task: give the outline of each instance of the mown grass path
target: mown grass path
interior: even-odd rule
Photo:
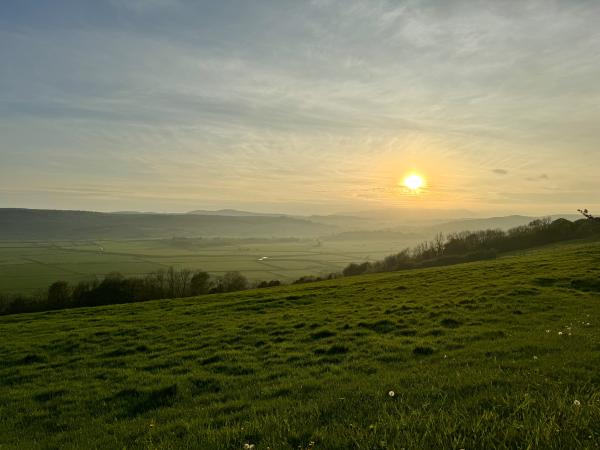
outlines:
[[[545,248],[488,262],[342,279],[328,282],[197,298],[0,317],[0,448],[158,449],[162,448],[239,449],[250,443],[257,449],[430,449],[514,449],[600,449],[600,243],[578,243]]]

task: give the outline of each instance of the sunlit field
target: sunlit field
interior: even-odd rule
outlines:
[[[548,247],[487,262],[347,278],[325,282],[194,298],[0,317],[0,399],[0,448],[168,449],[183,448],[218,449],[425,449],[514,449],[597,449],[600,441],[600,242]]]
[[[0,292],[30,293],[46,289],[53,281],[61,280],[75,282],[103,277],[107,273],[118,271],[127,276],[138,276],[170,267],[204,270],[214,275],[221,275],[228,271],[239,271],[252,281],[277,279],[283,282],[290,282],[302,276],[327,274],[338,271],[351,262],[380,259],[390,253],[390,249],[401,249],[415,244],[419,238],[370,240],[284,239],[176,239],[71,241],[39,242],[0,241]]]

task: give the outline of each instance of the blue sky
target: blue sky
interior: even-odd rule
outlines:
[[[492,2],[314,0],[310,1],[60,0],[6,0],[0,3],[0,206],[78,209],[180,211],[209,208],[236,208],[297,213],[330,212],[393,207],[453,208],[495,212],[571,212],[578,207],[600,208],[600,26],[600,3],[592,1],[536,1]],[[397,182],[413,170],[424,175],[429,187],[419,195],[407,195]]]

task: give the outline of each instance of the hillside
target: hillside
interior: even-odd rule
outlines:
[[[280,216],[232,216],[184,214],[130,213],[104,213],[81,211],[68,211],[13,209],[0,209],[0,240],[67,240],[90,239],[129,239],[212,236],[227,237],[315,237],[335,231],[335,227],[302,219]]]
[[[440,231],[445,233],[491,229],[498,229],[507,230],[516,227],[525,225],[541,217],[535,216],[510,215],[512,216],[493,217],[487,218],[475,218],[456,220],[434,225],[429,228],[431,234]],[[552,220],[563,218],[573,221],[580,219],[583,216],[572,214],[564,214],[551,216]]]
[[[162,448],[241,449],[248,443],[259,449],[329,449],[472,448],[591,449],[600,445],[600,242],[581,242],[548,247],[488,261],[445,267],[346,278],[318,283],[203,297],[0,317],[0,361],[0,448]]]
[[[225,216],[236,217],[259,216],[276,217],[289,216],[285,214],[263,213],[237,210],[233,209],[222,209],[220,210],[195,210],[187,212],[186,214],[212,216],[210,215]]]

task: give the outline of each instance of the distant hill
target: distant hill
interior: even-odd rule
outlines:
[[[244,211],[232,209],[223,209],[214,211],[208,210],[196,210],[188,212],[185,214],[193,215],[216,216],[239,217],[259,216],[264,217],[288,217],[284,214],[263,213]]]
[[[500,228],[504,230],[529,223],[537,217],[516,215],[503,217],[458,219],[446,222],[417,226],[414,218],[408,218],[404,221],[398,218],[393,221],[395,226],[391,227],[385,222],[374,218],[338,215],[293,216],[282,214],[259,213],[229,209],[215,211],[201,210],[175,214],[147,212],[119,212],[107,213],[84,211],[45,210],[0,208],[0,240],[130,239],[140,239],[174,237],[242,237],[271,238],[293,237],[304,238],[323,237],[351,231],[338,237],[342,239],[362,239],[367,240],[406,237],[400,234],[431,236],[440,231],[446,233]],[[552,216],[553,220],[560,217],[572,220],[581,216],[565,214]]]
[[[334,215],[313,215],[306,218],[309,220],[318,223],[334,226],[346,231],[371,230],[377,230],[385,228],[389,225],[389,222],[383,221],[376,218],[373,219],[365,217],[360,217],[332,214]]]
[[[489,229],[500,229],[505,230],[527,224],[536,219],[540,219],[540,216],[533,216],[511,215],[511,216],[465,219],[451,221],[435,225],[429,228],[434,232],[441,231],[445,233],[464,231],[473,231]],[[568,214],[563,215],[556,215],[550,216],[553,220],[559,218],[564,218],[570,220],[575,220],[581,218],[581,216]]]
[[[339,231],[335,226],[317,223],[303,219],[280,216],[244,216],[138,213],[134,214],[122,213],[105,213],[81,211],[38,210],[26,209],[0,209],[0,240],[54,240],[77,239],[122,239],[179,237],[314,237],[333,233]]]
[[[342,232],[325,238],[326,241],[362,240],[363,241],[380,241],[387,240],[391,241],[398,240],[416,240],[421,239],[424,237],[417,233],[412,233],[388,230],[358,230],[356,231],[352,231]]]
[[[432,223],[439,223],[445,221],[458,220],[465,217],[472,217],[476,215],[472,212],[467,210],[422,209],[410,208],[391,208],[387,209],[377,209],[362,211],[357,211],[340,214],[343,216],[350,216],[354,218],[366,218],[372,221],[384,222],[390,225],[410,225]]]

